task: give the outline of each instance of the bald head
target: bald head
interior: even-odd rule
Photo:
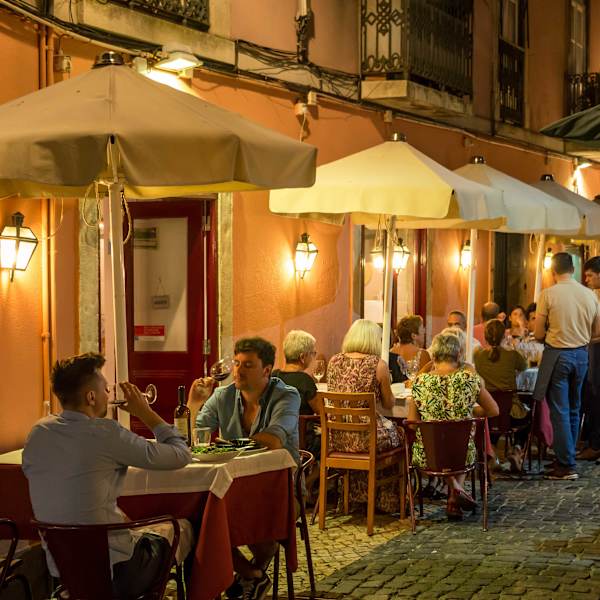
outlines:
[[[481,312],[482,321],[486,322],[490,320],[498,318],[500,312],[500,308],[498,304],[494,302],[488,302],[483,305]]]

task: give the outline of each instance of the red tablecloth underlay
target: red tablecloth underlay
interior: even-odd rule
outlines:
[[[160,494],[119,497],[119,505],[132,520],[163,514],[170,514],[178,518],[201,519],[199,537],[194,551],[195,559],[188,597],[192,600],[211,600],[231,584],[233,569],[231,557],[231,547],[275,539],[282,540],[285,546],[287,564],[293,571],[297,568],[295,519],[293,497],[293,480],[290,468],[237,478],[232,483],[226,495],[221,499],[209,492]],[[0,515],[14,519],[18,523],[20,538],[25,539],[38,539],[37,533],[30,523],[33,516],[26,479],[19,465],[0,464]]]

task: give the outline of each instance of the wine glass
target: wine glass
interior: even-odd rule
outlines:
[[[406,373],[411,383],[413,382],[417,375],[419,370],[419,361],[416,356],[414,359],[406,361],[407,373]]]
[[[210,377],[216,381],[220,382],[228,378],[231,373],[232,373],[234,364],[233,359],[227,356],[223,357],[214,363],[210,368]]]
[[[319,384],[324,375],[326,371],[326,365],[325,360],[321,359],[317,359],[314,364],[315,364],[313,372],[313,375]]]
[[[157,387],[151,383],[146,386],[145,390],[142,394],[148,404],[151,405],[155,403],[158,396]],[[109,404],[113,406],[118,406],[126,404],[126,400],[122,399],[117,399]]]

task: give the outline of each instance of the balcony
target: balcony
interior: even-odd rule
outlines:
[[[500,38],[499,43],[499,75],[500,119],[518,126],[523,126],[524,122],[524,50]]]
[[[567,75],[567,111],[569,115],[592,107],[600,104],[600,73],[585,73],[581,74]]]
[[[209,30],[209,0],[108,0],[113,3],[119,5],[166,20],[204,31]]]
[[[465,0],[458,2],[451,0],[361,0],[361,74],[363,81],[363,98],[379,101],[388,98],[390,107],[394,98],[430,105],[436,109],[445,108],[452,112],[465,112],[465,96],[472,96],[472,40],[473,0]]]

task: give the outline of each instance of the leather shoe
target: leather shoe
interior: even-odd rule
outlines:
[[[596,450],[590,447],[588,447],[576,455],[576,459],[579,460],[590,461],[594,461],[600,458],[600,450]]]

